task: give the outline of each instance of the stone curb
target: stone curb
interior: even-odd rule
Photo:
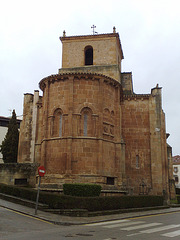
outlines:
[[[25,209],[23,211],[21,206],[25,206],[25,204],[21,205],[17,203],[12,203],[17,205],[13,206],[15,207],[9,205],[11,204],[9,200],[8,199],[9,204],[0,204],[1,207],[29,216],[51,223],[58,225],[80,225],[93,223],[111,221],[120,219],[124,219],[151,215],[155,215],[164,213],[175,212],[180,211],[180,205],[172,205],[172,209],[168,206],[157,207],[151,208],[146,208],[126,209],[122,209],[118,212],[110,211],[108,211],[108,215],[99,215],[84,217],[71,217],[73,220],[68,219],[69,217],[63,215],[59,215],[54,213],[50,213],[45,209],[39,209],[38,212],[40,212],[36,215],[32,213],[32,208],[29,208],[30,213],[29,211]],[[46,215],[47,212],[47,217],[41,215]],[[63,219],[58,219],[58,218],[62,218]],[[0,197],[1,199],[1,195],[0,193]]]

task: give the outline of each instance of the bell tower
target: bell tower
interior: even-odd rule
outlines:
[[[98,34],[79,36],[66,36],[65,30],[63,35],[60,39],[62,43],[62,68],[58,70],[60,74],[64,73],[73,72],[80,72],[97,73],[105,75],[114,79],[121,83],[121,61],[123,58],[123,53],[119,36],[119,35],[113,27],[113,33],[103,34]]]

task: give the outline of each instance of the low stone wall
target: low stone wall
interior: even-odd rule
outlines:
[[[7,164],[0,164],[0,183],[2,183],[10,185],[29,185],[33,187],[35,187],[36,183],[37,167],[38,169],[39,164],[33,163],[34,164],[24,163],[9,163]]]

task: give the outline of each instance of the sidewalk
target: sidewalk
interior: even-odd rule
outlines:
[[[107,215],[103,216],[89,217],[74,217],[66,216],[55,214],[50,213],[39,210],[37,211],[37,215],[35,215],[35,209],[18,204],[14,203],[4,200],[0,199],[0,207],[2,207],[19,212],[20,213],[41,219],[42,220],[61,225],[76,225],[92,223],[105,221],[116,220],[135,217],[143,216],[160,214],[173,212],[180,211],[180,207],[177,207],[169,208],[152,210],[142,211],[133,212],[117,214]]]

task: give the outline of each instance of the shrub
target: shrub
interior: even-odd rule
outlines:
[[[63,187],[63,191],[65,195],[77,196],[82,197],[92,197],[99,196],[101,192],[101,186],[96,184],[81,184],[76,183],[74,184],[64,184]]]
[[[9,122],[8,126],[8,130],[4,139],[2,143],[2,145],[0,145],[0,152],[2,152],[4,163],[12,163],[17,162],[18,144],[19,134],[18,127],[17,123],[15,110],[13,110],[12,115],[12,117]]]
[[[10,195],[17,197],[23,198],[28,200],[35,201],[36,199],[37,191],[35,190],[34,189],[21,187],[2,184],[0,184],[0,192],[5,194]]]
[[[133,208],[151,207],[158,206],[163,206],[163,196],[124,196],[92,197],[79,197],[73,196],[54,193],[49,193],[40,191],[39,202],[45,204],[49,206],[49,208],[56,209],[86,209],[89,211],[96,211],[113,210]],[[4,184],[0,184],[0,192],[3,193],[26,199],[33,201],[36,201],[37,191],[33,189],[21,187],[13,186],[9,186]],[[180,196],[177,196],[178,200],[180,204]]]

